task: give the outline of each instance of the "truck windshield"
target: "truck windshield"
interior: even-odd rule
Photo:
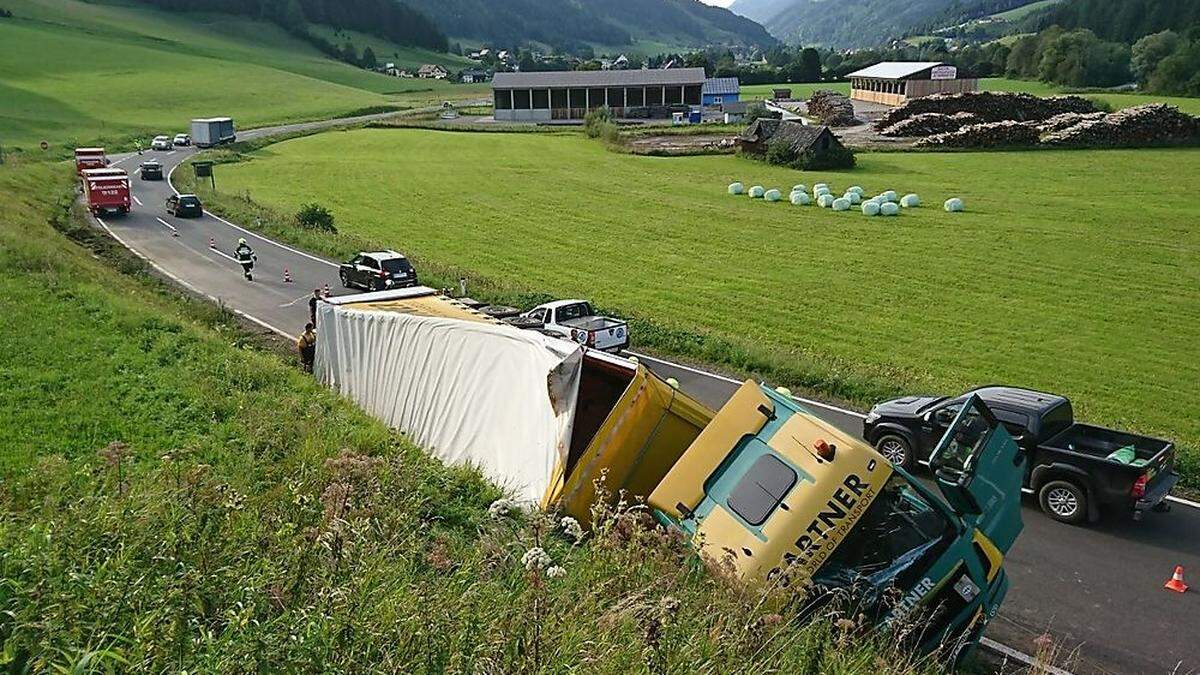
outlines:
[[[902,476],[893,475],[859,521],[815,575],[813,580],[819,585],[836,588],[865,583],[878,588],[893,585],[904,589],[918,580],[928,562],[940,554],[948,544],[954,529],[950,521]]]

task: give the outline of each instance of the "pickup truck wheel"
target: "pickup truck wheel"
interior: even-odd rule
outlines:
[[[1039,491],[1039,502],[1043,511],[1055,520],[1070,524],[1080,524],[1087,519],[1088,507],[1086,491],[1075,483],[1061,480],[1047,482]]]
[[[351,286],[347,273],[344,270],[339,273],[341,283],[344,288],[350,288]]]
[[[901,436],[894,434],[885,434],[877,440],[875,446],[878,452],[894,465],[906,470],[910,470],[913,464],[911,447],[908,441]]]

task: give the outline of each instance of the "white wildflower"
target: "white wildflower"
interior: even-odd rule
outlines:
[[[561,566],[555,565],[550,567],[546,571],[546,576],[549,578],[556,578],[560,577],[565,576],[566,570]]]
[[[560,522],[560,526],[565,533],[576,541],[580,541],[584,535],[583,529],[579,522],[574,518],[570,516],[564,516]]]
[[[506,499],[498,499],[489,506],[488,511],[491,517],[498,519],[508,515],[515,507],[514,503],[510,500]]]
[[[552,561],[549,555],[540,547],[535,547],[528,550],[522,557],[522,563],[527,570],[543,569],[551,565]]]

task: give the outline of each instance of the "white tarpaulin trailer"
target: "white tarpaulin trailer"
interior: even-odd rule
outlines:
[[[490,479],[511,491],[516,498],[535,503],[542,498],[560,461],[565,461],[570,443],[582,362],[582,349],[572,343],[500,323],[437,295],[431,288],[414,288],[331,298],[318,306],[318,337],[314,372],[318,380],[358,403],[362,408],[399,431],[446,463],[475,465]]]

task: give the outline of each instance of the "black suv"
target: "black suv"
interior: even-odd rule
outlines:
[[[418,282],[416,271],[405,256],[394,251],[382,251],[380,252],[361,253],[341,265],[339,275],[342,283],[346,288],[357,287],[370,291],[416,286]]]
[[[151,181],[156,181],[163,180],[164,177],[162,164],[156,160],[149,160],[139,165],[139,175],[142,180]]]
[[[171,196],[166,200],[165,207],[168,212],[177,217],[200,217],[204,211],[200,199],[192,194],[181,194]]]

